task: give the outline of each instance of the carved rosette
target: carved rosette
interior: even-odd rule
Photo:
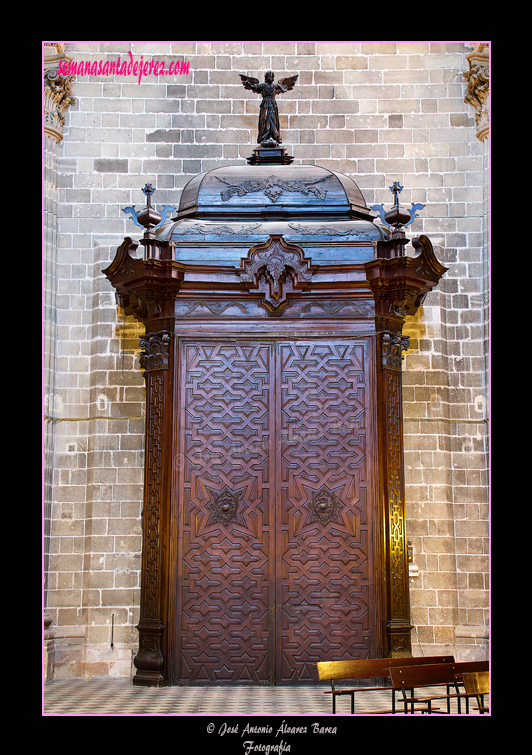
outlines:
[[[227,486],[219,493],[212,491],[213,495],[211,501],[208,503],[206,508],[211,512],[208,524],[220,523],[224,525],[228,525],[233,521],[237,521],[238,510],[242,505],[242,499],[243,491],[233,491]]]
[[[305,256],[303,250],[296,245],[285,242],[282,235],[271,235],[268,241],[251,248],[247,257],[242,259],[238,274],[242,282],[249,285],[250,290],[258,290],[264,295],[261,303],[271,315],[279,315],[285,307],[289,305],[288,295],[292,290],[304,288],[312,279],[313,269],[311,260]]]
[[[311,500],[306,502],[304,506],[308,509],[309,513],[306,524],[317,522],[325,524],[331,521],[339,522],[339,512],[343,505],[339,500],[338,494],[333,491],[329,490],[326,486],[322,486],[318,491],[313,491],[311,495]]]

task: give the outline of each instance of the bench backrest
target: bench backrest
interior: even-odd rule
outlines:
[[[394,667],[390,667],[390,676],[393,689],[410,689],[418,687],[429,686],[444,684],[455,684],[454,668],[452,663],[435,664]]]
[[[467,695],[481,695],[489,693],[489,671],[478,671],[476,672],[463,672],[463,680]]]
[[[484,660],[480,661],[458,662],[454,663],[454,671],[455,675],[466,673],[482,672],[489,671],[489,660]]]
[[[320,680],[358,679],[389,676],[389,669],[393,666],[405,666],[427,664],[438,664],[445,663],[449,664],[454,662],[454,656],[433,656],[429,657],[384,658],[343,661],[326,661],[316,663]]]

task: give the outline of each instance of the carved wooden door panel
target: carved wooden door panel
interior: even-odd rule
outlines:
[[[183,460],[180,497],[182,505],[180,566],[182,571],[180,608],[181,678],[191,681],[238,681],[274,682],[272,647],[273,627],[274,541],[272,487],[274,455],[273,372],[272,345],[267,343],[196,342],[184,344],[182,362],[184,374],[182,379],[181,444]]]
[[[326,659],[335,660],[371,657],[374,625],[370,579],[371,555],[370,486],[368,472],[368,434],[367,344],[363,342],[328,341],[284,343],[279,346],[280,424],[280,459],[277,487],[281,500],[277,519],[280,557],[278,572],[279,613],[277,673],[280,682],[316,679],[315,662]]]
[[[193,683],[228,682],[283,683],[316,679],[315,661],[370,656],[375,635],[372,585],[371,502],[369,479],[368,343],[364,341],[197,341],[181,344],[180,447],[177,600],[179,659],[177,678]]]

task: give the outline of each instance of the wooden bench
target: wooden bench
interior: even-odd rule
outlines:
[[[416,704],[426,706],[426,712],[431,713],[440,710],[432,706],[432,701],[447,701],[447,713],[450,713],[450,704],[452,699],[459,700],[466,695],[459,693],[454,671],[454,663],[441,663],[439,664],[432,664],[409,666],[398,666],[390,668],[390,676],[394,691],[401,691],[405,713],[414,713]],[[446,694],[418,694],[415,690],[425,687],[436,687],[434,686],[446,685]],[[455,689],[455,693],[449,693],[451,688]]]
[[[338,689],[334,684],[339,680],[372,679],[382,677],[390,678],[390,667],[426,664],[439,664],[444,663],[451,664],[455,661],[453,656],[433,656],[429,657],[410,657],[369,659],[342,661],[325,661],[316,663],[320,681],[330,681],[332,690],[327,690],[325,694],[332,694],[332,713],[336,714],[336,696],[351,695],[351,714],[355,713],[355,692],[363,692],[380,691],[390,687],[378,686],[365,687],[359,686]],[[392,688],[392,709],[384,711],[373,711],[373,713],[395,713],[395,693]]]

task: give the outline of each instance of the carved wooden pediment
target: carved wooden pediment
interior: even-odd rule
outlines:
[[[302,289],[311,282],[313,273],[312,260],[304,256],[304,251],[296,245],[288,243],[283,239],[282,235],[270,235],[268,241],[255,246],[250,249],[247,257],[242,259],[240,268],[237,273],[243,283],[247,284],[250,290],[259,290],[263,295],[262,303],[270,315],[278,315],[289,304],[288,295],[293,289]]]

